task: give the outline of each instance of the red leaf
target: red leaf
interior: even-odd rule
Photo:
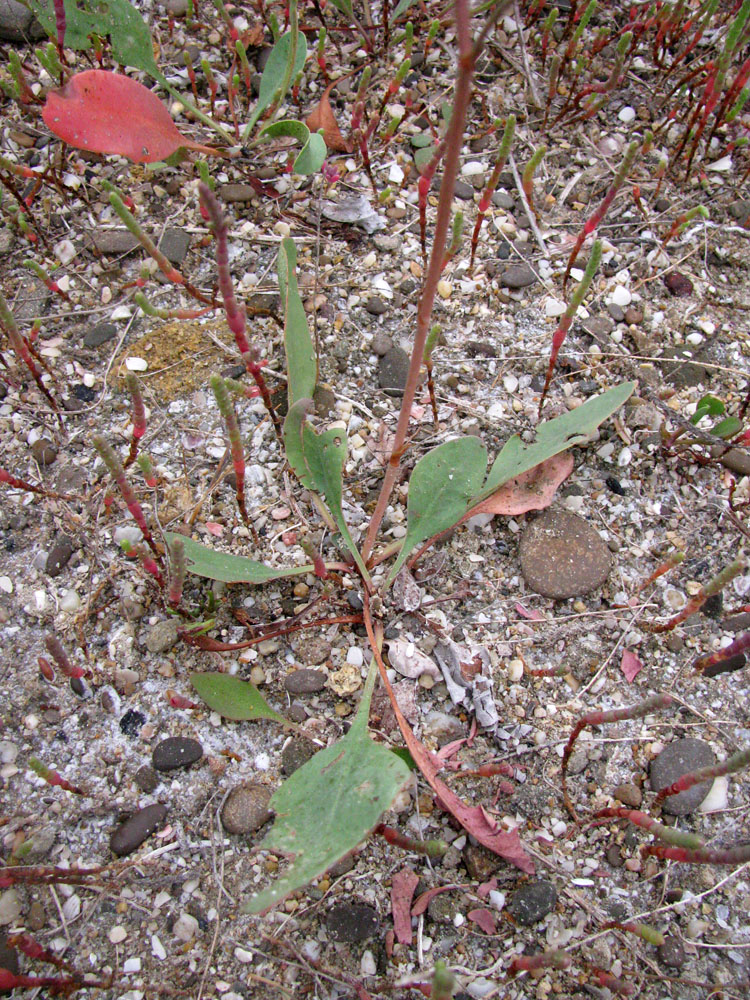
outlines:
[[[422,893],[415,902],[412,911],[412,916],[418,916],[426,911],[430,901],[436,896],[444,892],[456,890],[463,888],[470,888],[470,885],[456,884],[450,884],[433,888]]]
[[[627,649],[623,651],[621,663],[621,670],[628,682],[632,682],[642,668],[643,665],[636,655],[631,651]]]
[[[546,621],[545,616],[537,610],[529,610],[519,603],[516,603],[515,608],[518,613],[528,620],[541,621]]]
[[[97,153],[124,155],[138,164],[164,160],[182,147],[207,154],[224,155],[223,151],[198,144],[182,135],[175,125],[166,106],[145,86],[125,75],[99,70],[88,70],[72,76],[62,89],[48,93],[41,117],[51,131],[69,145]]]
[[[497,933],[497,930],[493,914],[488,909],[482,908],[478,908],[467,913],[468,918],[475,923],[488,935],[493,935]]]
[[[352,144],[346,141],[341,133],[330,104],[329,95],[332,88],[339,80],[329,84],[324,91],[318,103],[308,117],[305,123],[312,133],[323,129],[323,137],[327,147],[337,152],[352,152]]]
[[[411,914],[411,904],[414,892],[419,881],[418,877],[410,868],[406,867],[393,876],[391,890],[391,895],[394,929],[397,940],[402,944],[411,945],[412,941]]]
[[[544,509],[551,504],[558,486],[572,473],[574,462],[571,453],[567,452],[553,457],[508,482],[488,498],[467,512],[462,521],[478,513],[492,513],[512,516],[524,513],[530,510]]]

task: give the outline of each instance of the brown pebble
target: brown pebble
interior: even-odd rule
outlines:
[[[613,796],[623,804],[632,808],[639,808],[642,802],[642,792],[634,783],[627,783],[619,785],[613,789]]]
[[[225,801],[221,811],[221,824],[227,832],[233,834],[246,834],[254,832],[264,825],[270,818],[272,814],[268,807],[271,796],[270,790],[264,786],[251,782],[246,782],[235,787],[231,790]]]
[[[139,810],[123,822],[112,834],[110,838],[110,847],[113,853],[119,856],[126,856],[134,851],[163,823],[168,811],[165,805],[153,804]]]
[[[57,457],[58,451],[55,445],[47,439],[41,438],[35,441],[31,448],[33,457],[38,464],[42,466],[47,466],[53,463]]]

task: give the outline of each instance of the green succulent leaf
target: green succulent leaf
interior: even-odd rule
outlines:
[[[263,113],[273,102],[287,75],[287,69],[292,51],[292,31],[287,31],[274,46],[269,56],[261,78],[258,101],[243,134],[243,139],[247,139]],[[307,56],[307,43],[303,33],[298,32],[297,47],[294,63],[290,77],[293,81],[302,70]],[[279,99],[283,101],[285,94]]]
[[[295,160],[293,166],[293,171],[300,175],[308,175],[316,173],[322,165],[327,153],[325,141],[319,133],[312,133],[304,123],[293,119],[286,119],[268,125],[261,131],[259,138],[267,137],[271,138],[290,137],[301,143],[303,148]]]
[[[729,438],[733,437],[743,429],[743,424],[736,416],[729,416],[716,424],[712,430],[713,434],[721,438]]]
[[[281,902],[291,893],[318,877],[365,839],[378,822],[410,775],[410,768],[401,758],[370,738],[367,729],[370,704],[376,673],[373,660],[357,714],[349,731],[343,739],[316,754],[304,765],[293,773],[272,797],[270,804],[276,815],[274,825],[261,844],[261,848],[293,856],[291,867],[272,886],[251,898],[243,908],[246,913],[257,914]]]
[[[281,715],[270,707],[253,684],[234,676],[216,672],[190,673],[190,680],[199,696],[211,710],[215,711],[224,718],[235,721],[258,720],[262,719],[271,720],[287,726],[293,725]]]
[[[704,416],[721,416],[725,411],[725,407],[723,401],[710,394],[708,394],[700,399],[696,407],[696,411],[690,419],[693,424],[697,424]]]
[[[174,539],[179,538],[183,543],[189,571],[199,576],[228,583],[244,583],[261,584],[287,577],[302,575],[312,572],[314,567],[309,564],[297,567],[273,568],[252,559],[220,552],[194,540],[175,533],[166,533],[167,540],[170,545]]]
[[[290,408],[299,400],[312,398],[317,378],[317,365],[313,343],[309,330],[303,304],[299,293],[296,275],[296,246],[289,237],[283,239],[279,251],[277,266],[280,294],[284,319],[284,336],[288,378],[288,400]]]
[[[342,508],[343,470],[347,452],[345,434],[340,430],[333,429],[318,433],[307,421],[307,414],[313,410],[312,399],[300,399],[290,408],[284,423],[283,432],[284,445],[288,461],[304,487],[324,496],[328,508],[347,548],[354,559],[365,580],[369,580],[369,574],[355,545],[345,521]]]
[[[451,527],[465,514],[471,500],[483,486],[487,465],[487,453],[484,446],[476,436],[464,436],[444,443],[426,454],[415,466],[410,479],[407,509],[407,531],[398,557],[386,582],[391,583],[411,551],[423,541]]]

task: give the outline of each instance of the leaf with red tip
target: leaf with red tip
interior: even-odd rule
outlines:
[[[123,155],[137,163],[148,163],[166,159],[182,147],[207,154],[223,155],[223,151],[200,145],[182,135],[175,125],[166,107],[152,91],[130,77],[102,70],[88,70],[72,76],[62,89],[49,92],[42,114],[45,123],[55,135],[71,146],[97,153]]]

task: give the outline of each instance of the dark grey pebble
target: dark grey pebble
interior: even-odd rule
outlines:
[[[197,740],[186,737],[170,737],[163,740],[154,747],[152,755],[152,765],[156,771],[169,771],[192,765],[201,759],[203,755],[203,750],[201,745]]]
[[[715,756],[709,745],[703,741],[692,737],[688,737],[670,742],[652,762],[650,768],[650,782],[652,790],[656,792],[675,783],[682,776],[703,767],[713,765],[716,760]],[[695,811],[709,792],[713,782],[709,779],[676,795],[665,798],[662,805],[663,811],[675,816],[685,816]]]
[[[167,258],[171,263],[177,266],[182,265],[190,245],[190,235],[182,229],[173,227],[169,227],[165,231],[163,236],[158,245],[159,249]]]
[[[557,891],[553,883],[543,879],[530,881],[519,887],[514,894],[508,908],[511,915],[518,925],[529,926],[536,923],[549,913],[555,907],[557,900]]]
[[[708,369],[694,359],[693,352],[681,347],[674,348],[670,347],[662,352],[662,357],[670,361],[662,366],[662,371],[664,379],[677,389],[693,388],[709,382],[710,378]]]
[[[532,285],[537,282],[537,277],[533,270],[526,264],[516,264],[508,267],[499,275],[498,279],[500,286],[512,289],[520,289]]]
[[[660,960],[663,964],[672,968],[680,968],[685,964],[686,958],[686,954],[683,946],[679,938],[673,935],[667,935],[663,944],[658,947],[658,955]]]
[[[219,190],[219,195],[222,200],[226,202],[247,202],[253,199],[256,194],[255,190],[251,185],[240,183],[229,183],[221,186]]]
[[[405,389],[409,368],[409,355],[401,348],[395,345],[381,358],[378,367],[378,380],[380,388],[390,395],[402,395]]]
[[[136,812],[121,824],[112,834],[110,840],[110,847],[113,853],[119,856],[125,856],[136,850],[165,820],[168,810],[165,805],[153,804]]]
[[[95,247],[100,253],[108,255],[119,255],[134,252],[140,245],[138,239],[125,227],[113,229],[94,229],[91,233],[90,237]]]
[[[367,940],[375,935],[378,929],[378,917],[376,911],[370,906],[364,904],[350,903],[338,903],[332,907],[327,916],[326,923],[329,935],[334,940],[341,943],[356,944]]]
[[[323,671],[303,668],[294,671],[286,676],[284,680],[284,686],[287,691],[292,694],[309,694],[317,692],[324,688],[327,680],[327,674]]]
[[[461,200],[469,201],[473,200],[474,192],[473,186],[465,181],[461,180],[457,180],[455,184],[454,191],[455,197]]]
[[[386,313],[389,308],[388,304],[384,299],[379,296],[371,296],[365,304],[366,311],[372,315],[378,316]]]
[[[145,714],[135,709],[128,709],[120,720],[119,725],[122,733],[128,737],[135,738],[139,733],[146,720]]]
[[[8,944],[6,935],[0,936],[0,969],[4,969],[10,972],[14,975],[18,975],[19,971],[19,963],[18,952]]]
[[[266,823],[273,814],[268,808],[271,797],[271,792],[266,786],[248,782],[237,786],[231,790],[225,801],[221,811],[221,823],[225,830],[232,834],[246,834],[254,832]]]
[[[72,539],[65,535],[60,535],[56,539],[52,548],[49,552],[45,564],[45,571],[47,575],[54,578],[58,576],[67,564],[75,550],[75,547]]]
[[[87,331],[83,339],[84,346],[91,349],[98,347],[114,339],[117,335],[117,328],[114,324],[105,322],[96,325]]]
[[[313,742],[305,738],[301,737],[290,740],[282,750],[281,759],[283,773],[288,776],[298,769],[310,760],[315,755],[317,748]]]
[[[524,530],[519,549],[521,568],[524,579],[531,590],[547,598],[562,599],[581,596],[601,586],[608,577],[612,563],[612,557],[606,544],[595,529],[585,520],[565,510],[547,509]]]
[[[384,356],[394,346],[391,337],[384,332],[378,331],[374,336],[371,345],[372,351],[380,357]]]
[[[142,765],[136,772],[134,776],[134,780],[137,786],[145,793],[150,794],[155,790],[159,783],[160,779],[154,770],[147,765]]]

